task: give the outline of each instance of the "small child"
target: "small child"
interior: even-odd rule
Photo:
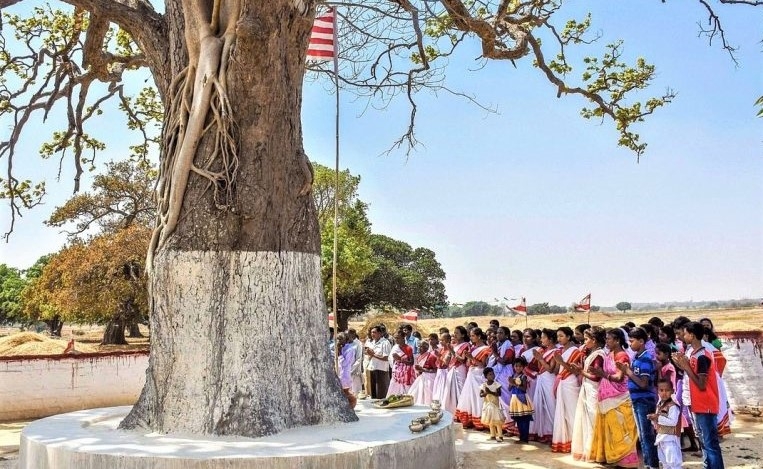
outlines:
[[[671,361],[672,348],[667,344],[661,343],[656,345],[656,357],[659,367],[659,375],[660,379],[665,379],[670,381],[674,389],[676,388],[677,378],[676,370]]]
[[[513,363],[514,371],[514,376],[509,379],[509,390],[511,394],[511,399],[509,405],[509,414],[516,424],[519,434],[519,439],[516,443],[529,443],[529,431],[530,423],[533,419],[534,408],[530,399],[527,395],[527,377],[523,372],[527,364],[526,358],[520,356],[515,359]]]
[[[498,442],[503,442],[503,432],[502,428],[505,422],[505,418],[500,406],[501,385],[495,381],[495,375],[494,370],[490,367],[485,367],[483,373],[487,381],[481,385],[479,394],[484,400],[480,419],[482,424],[488,426],[490,431],[490,440],[495,440]]]
[[[661,379],[658,383],[658,393],[659,401],[657,407],[656,413],[647,416],[654,423],[657,435],[655,440],[658,451],[658,457],[663,469],[682,469],[682,457],[680,440],[681,428],[680,413],[680,408],[671,397],[674,392],[674,388],[672,382],[668,379]]]

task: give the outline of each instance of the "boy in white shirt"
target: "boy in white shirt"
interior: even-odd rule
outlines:
[[[662,379],[658,381],[658,393],[659,401],[657,407],[656,413],[647,416],[655,425],[657,435],[655,441],[658,451],[658,457],[663,469],[682,469],[682,457],[680,439],[681,430],[680,417],[681,414],[679,405],[671,398],[674,391],[673,386],[671,381],[667,379]]]

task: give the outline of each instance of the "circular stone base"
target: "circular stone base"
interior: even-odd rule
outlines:
[[[301,427],[266,437],[258,438],[170,435],[117,430],[118,424],[130,410],[130,406],[87,410],[54,416],[33,422],[23,429],[21,436],[19,469],[214,469],[218,468],[233,469],[316,469],[320,468],[353,469],[364,468],[383,469],[423,467],[430,469],[449,469],[455,466],[454,436],[450,424],[452,416],[446,412],[441,421],[420,433],[412,433],[407,426],[414,417],[426,416],[427,408],[418,406],[388,410],[373,408],[369,402],[360,401],[356,409],[360,421],[347,424]]]

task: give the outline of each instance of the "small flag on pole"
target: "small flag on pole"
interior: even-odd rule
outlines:
[[[583,312],[590,311],[591,303],[591,294],[589,293],[577,304],[575,305],[574,310],[577,312]]]
[[[512,311],[516,314],[522,316],[527,316],[527,312],[526,301],[524,297],[522,297],[521,300],[520,304],[509,309]]]
[[[335,30],[336,16],[334,8],[329,8],[327,12],[315,18],[311,32],[306,60],[311,61],[325,61],[334,59],[336,54],[335,43]]]

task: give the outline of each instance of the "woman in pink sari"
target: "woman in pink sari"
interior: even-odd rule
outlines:
[[[467,373],[467,359],[470,349],[470,345],[466,329],[462,326],[457,326],[454,331],[453,340],[453,350],[447,374],[441,402],[444,409],[455,415],[458,399],[461,393]]]
[[[638,434],[625,374],[617,368],[616,363],[623,363],[630,364],[630,359],[624,349],[627,345],[625,335],[621,329],[613,328],[606,331],[606,343],[609,353],[605,356],[603,369],[593,369],[594,373],[601,378],[598,391],[599,409],[595,425],[592,446],[592,455],[595,462],[629,468],[639,468],[639,460],[636,447]]]

